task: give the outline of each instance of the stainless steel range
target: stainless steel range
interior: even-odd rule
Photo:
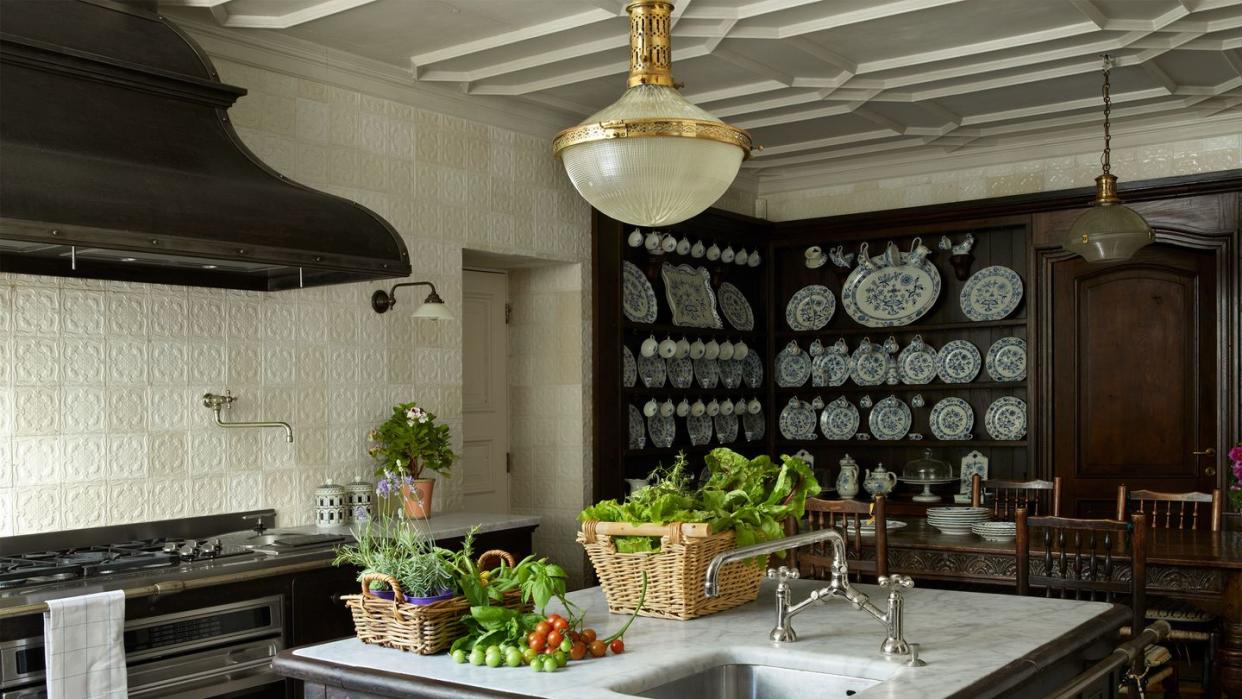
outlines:
[[[274,519],[272,510],[0,539],[0,699],[45,697],[41,601],[110,589],[125,589],[127,600],[124,639],[131,697],[285,696],[284,682],[270,671],[270,657],[287,646],[288,602],[283,590],[265,584],[264,572],[321,562],[344,537],[264,530]]]

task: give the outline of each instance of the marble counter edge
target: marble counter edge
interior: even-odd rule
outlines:
[[[540,526],[542,519],[539,515],[479,513],[458,513],[454,512],[434,516],[426,521],[434,538],[443,539],[462,537],[473,527],[477,525],[479,534]],[[352,535],[354,525],[342,525],[323,527],[312,524],[293,527],[278,527],[270,531],[309,534],[330,534],[346,536]]]

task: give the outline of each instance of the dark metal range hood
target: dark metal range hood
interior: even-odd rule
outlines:
[[[353,202],[294,183],[263,164],[239,141],[226,111],[246,90],[220,83],[209,59],[189,37],[145,4],[94,0],[0,0],[0,271],[259,290],[266,291],[409,275],[407,248],[395,230],[378,215]]]

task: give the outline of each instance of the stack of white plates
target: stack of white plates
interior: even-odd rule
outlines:
[[[927,519],[930,525],[946,534],[953,535],[967,535],[971,533],[973,525],[989,520],[989,509],[984,507],[934,507],[927,510]]]
[[[1014,522],[998,521],[995,522],[989,521],[975,523],[970,530],[975,534],[988,541],[1005,542],[1012,541],[1016,536],[1016,526]]]

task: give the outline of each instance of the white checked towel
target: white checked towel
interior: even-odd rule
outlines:
[[[106,592],[47,601],[49,609],[44,615],[44,631],[48,699],[124,699],[127,694],[127,678],[123,640],[125,597],[122,590]]]

